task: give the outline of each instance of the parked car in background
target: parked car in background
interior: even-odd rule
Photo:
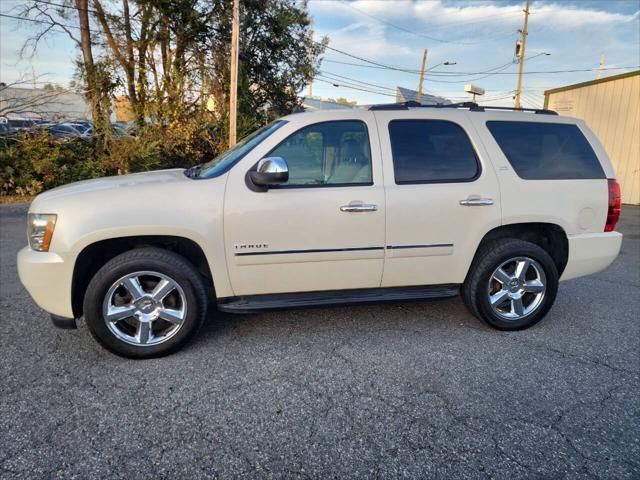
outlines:
[[[80,135],[83,135],[86,131],[92,127],[92,126],[91,122],[85,121],[81,122],[67,122],[66,125],[68,125],[72,127],[76,130],[77,130]]]
[[[121,122],[117,122],[111,124],[112,127],[117,136],[129,136],[131,135],[131,131],[132,129],[130,124]]]
[[[237,313],[284,308],[446,298],[460,294],[471,313],[499,330],[518,330],[537,324],[553,306],[560,281],[597,272],[612,263],[620,250],[622,235],[614,231],[620,214],[620,190],[605,149],[583,121],[545,111],[503,111],[467,104],[433,108],[394,103],[363,110],[321,111],[289,115],[258,130],[209,163],[188,169],[175,169],[78,182],[43,193],[34,199],[28,213],[28,245],[18,255],[18,273],[27,290],[58,326],[72,328],[83,315],[91,334],[105,347],[120,355],[139,358],[163,355],[176,351],[197,333],[206,316],[209,300],[214,299],[219,310]]]
[[[8,119],[6,124],[10,128],[15,131],[27,130],[32,128],[38,125],[38,121],[33,119]]]
[[[63,138],[76,137],[80,137],[81,133],[77,130],[70,124],[63,123],[61,124],[55,124],[50,126],[46,126],[45,129],[50,134],[55,137]]]
[[[117,138],[124,136],[129,136],[129,126],[118,123],[111,123],[111,135]],[[82,136],[85,138],[91,138],[94,134],[93,129],[93,125],[83,132]]]

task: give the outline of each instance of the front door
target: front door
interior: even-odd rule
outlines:
[[[235,296],[261,294],[380,287],[383,267],[385,238],[385,211],[381,161],[375,121],[372,112],[355,112],[348,119],[321,121],[315,117],[304,116],[305,122],[290,122],[262,144],[232,169],[228,177],[224,211],[224,229],[227,266]],[[247,187],[245,173],[263,157],[281,157],[288,163],[289,182],[263,192],[256,192]]]

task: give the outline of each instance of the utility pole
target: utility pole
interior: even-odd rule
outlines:
[[[606,57],[604,52],[600,54],[599,66],[597,74],[597,79],[601,79],[602,74],[602,70],[604,66]]]
[[[425,49],[424,51],[422,63],[421,67],[419,83],[417,96],[416,97],[416,101],[421,103],[421,99],[423,94],[423,83],[425,70],[427,59],[428,53],[428,49]]]
[[[523,29],[520,31],[522,36],[519,51],[519,66],[518,79],[514,105],[515,109],[521,109],[522,80],[525,57],[525,53],[526,41],[528,33],[528,21],[530,0],[526,0],[525,12]]]
[[[313,95],[312,85],[313,81],[313,71],[312,69],[308,82],[308,96],[310,99]],[[313,44],[314,30],[314,22],[313,17],[310,17],[310,31],[311,41]],[[313,50],[311,46],[311,50],[310,50],[308,55],[309,57],[309,61],[312,67],[313,67]]]
[[[230,99],[229,122],[229,148],[235,146],[236,142],[237,116],[238,67],[239,47],[239,0],[234,0],[233,7],[232,42],[231,43],[231,61],[230,84]]]

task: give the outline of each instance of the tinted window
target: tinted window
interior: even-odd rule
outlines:
[[[475,179],[480,171],[475,153],[467,135],[461,127],[451,122],[436,120],[395,120],[389,123],[389,131],[391,143],[396,183],[463,182]]]
[[[289,179],[285,186],[353,185],[372,184],[371,156],[367,126],[361,121],[336,121],[315,124],[304,128],[291,135],[267,156],[281,157],[288,163]]]
[[[603,170],[592,148],[580,130],[576,125],[524,122],[488,121],[487,126],[518,176],[524,179],[536,180],[541,179],[597,179],[605,177]]]

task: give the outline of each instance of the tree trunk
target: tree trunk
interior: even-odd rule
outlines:
[[[88,11],[88,0],[75,0],[77,10],[78,10],[80,30],[81,34],[80,43],[83,59],[87,88],[86,96],[88,97],[91,108],[94,127],[94,131],[98,136],[103,137],[107,132],[105,121],[106,115],[102,108],[100,87],[93,57],[91,35]]]

